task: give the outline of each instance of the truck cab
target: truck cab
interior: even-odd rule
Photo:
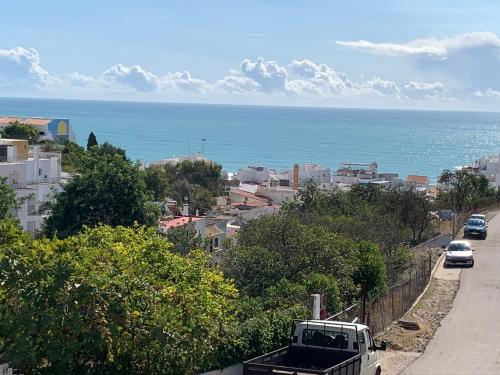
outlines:
[[[381,368],[378,355],[377,350],[385,350],[385,343],[382,343],[381,348],[376,346],[371,332],[368,326],[361,324],[347,323],[331,321],[315,320],[297,323],[291,345],[295,352],[301,352],[296,348],[307,349],[317,348],[321,352],[330,352],[335,351],[337,358],[346,359],[353,357],[360,353],[361,358],[360,375],[376,375],[381,373]]]
[[[377,350],[385,350],[386,346],[383,341],[380,347],[376,346],[368,326],[360,324],[320,320],[310,320],[306,321],[296,321],[294,332],[289,346],[253,359],[244,363],[244,375],[296,373],[305,374],[339,374],[343,373],[357,375],[380,375],[382,371]]]

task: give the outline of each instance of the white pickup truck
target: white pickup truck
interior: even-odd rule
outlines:
[[[380,375],[382,371],[377,350],[386,350],[386,345],[383,341],[380,347],[376,346],[368,326],[361,324],[319,320],[311,320],[307,321],[296,321],[294,334],[288,346],[247,361],[243,365],[243,375],[295,374],[335,375],[345,374],[362,375]]]

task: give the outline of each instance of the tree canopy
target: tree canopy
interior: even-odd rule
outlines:
[[[108,153],[104,146],[96,146],[91,151],[84,154],[80,161],[77,171],[63,187],[61,192],[55,193],[52,201],[45,208],[49,215],[44,224],[44,231],[47,236],[55,235],[62,237],[77,233],[84,225],[93,226],[100,224],[131,226],[136,222],[147,225],[156,225],[159,209],[152,201],[150,194],[146,187],[139,164],[131,162],[120,151],[115,149]]]
[[[97,139],[94,133],[91,131],[88,137],[87,144],[86,148],[88,152],[92,147],[99,145],[98,144]]]
[[[35,144],[38,142],[39,136],[38,130],[34,127],[26,124],[24,124],[17,121],[7,126],[2,130],[2,137],[10,139],[21,139],[28,140],[28,144]]]
[[[193,374],[219,365],[220,354],[236,344],[234,314],[229,310],[237,294],[236,288],[215,269],[211,268],[204,252],[191,252],[187,258],[170,253],[171,246],[152,229],[99,226],[63,240],[31,240],[18,231],[16,240],[0,241],[0,335],[3,339],[3,359],[26,374],[57,374],[80,373],[120,374]]]
[[[11,216],[12,210],[16,209],[19,205],[19,203],[15,191],[8,185],[7,181],[7,177],[0,176],[0,220],[6,219],[7,217]]]
[[[189,203],[192,215],[198,210],[202,214],[206,214],[216,202],[214,197],[222,193],[222,188],[221,165],[206,161],[184,161],[174,165],[151,165],[145,169],[145,180],[148,188],[154,195],[156,201],[163,201],[166,197],[176,200],[179,205]]]

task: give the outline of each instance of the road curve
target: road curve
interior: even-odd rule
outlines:
[[[451,310],[441,323],[440,327],[422,355],[401,373],[406,375],[431,374],[476,374],[487,375],[500,374],[500,215],[496,215],[489,222],[489,231],[487,240],[470,240],[474,249],[475,266],[471,269],[463,269],[460,276],[460,287]]]

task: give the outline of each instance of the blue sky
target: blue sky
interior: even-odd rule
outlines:
[[[58,97],[261,104],[450,109],[495,109],[500,101],[500,22],[500,6],[491,1],[380,1],[350,2],[332,1],[256,0],[249,2],[225,1],[100,1],[74,2],[49,0],[2,3],[2,21],[0,25],[0,96]]]

